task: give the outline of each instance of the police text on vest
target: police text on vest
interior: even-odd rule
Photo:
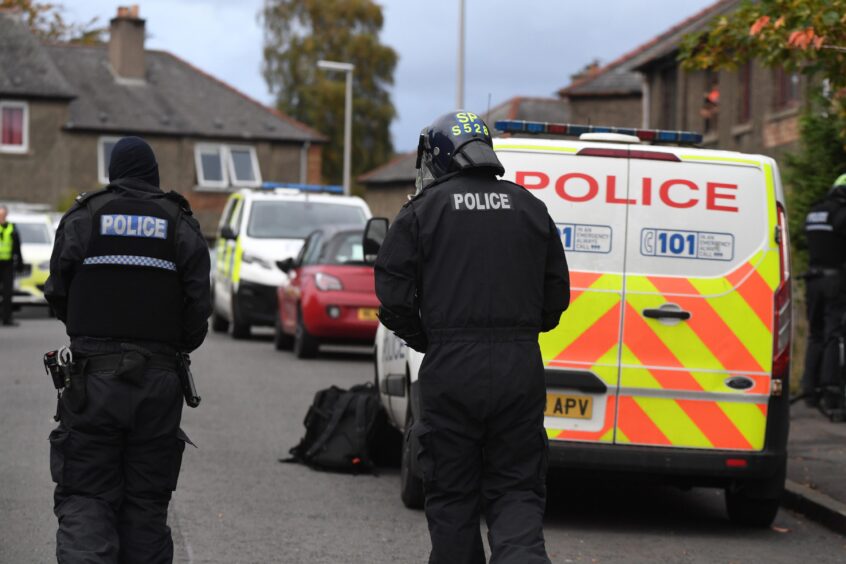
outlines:
[[[100,234],[106,236],[119,236],[163,239],[167,239],[167,228],[168,222],[166,219],[150,216],[113,214],[101,216],[101,227]]]
[[[500,193],[488,193],[469,193],[463,194],[459,193],[453,194],[453,209],[457,211],[468,210],[484,211],[489,210],[508,210],[512,209],[509,195]]]

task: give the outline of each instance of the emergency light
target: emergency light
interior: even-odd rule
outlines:
[[[312,184],[288,183],[265,181],[259,188],[263,190],[286,189],[294,190],[302,192],[318,193],[343,194],[343,186],[337,185],[322,185]]]
[[[620,127],[584,125],[561,123],[534,122],[522,120],[500,120],[495,122],[495,128],[506,133],[521,133],[569,136],[577,137],[583,134],[592,133],[613,133],[634,136],[643,141],[650,141],[656,143],[700,144],[703,139],[702,135],[696,132],[665,130],[624,128]]]

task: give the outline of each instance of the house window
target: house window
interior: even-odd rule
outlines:
[[[239,186],[252,187],[261,185],[261,178],[258,161],[254,147],[241,145],[199,144],[195,148],[195,157],[198,185],[204,188],[226,188],[232,186]]]
[[[29,134],[28,127],[29,123],[28,106],[27,102],[0,101],[0,152],[25,153],[28,149]]]
[[[783,67],[773,68],[773,110],[780,110],[788,109],[798,105],[800,96],[800,78],[798,73],[786,71]]]
[[[101,184],[105,185],[109,185],[109,165],[111,157],[115,144],[119,141],[120,137],[100,137],[98,141],[98,179]]]
[[[751,78],[752,70],[751,63],[748,62],[739,67],[737,76],[738,80],[737,97],[737,118],[736,122],[739,124],[744,124],[750,121],[751,117]]]

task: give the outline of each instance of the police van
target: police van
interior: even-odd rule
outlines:
[[[506,172],[505,178],[522,185],[545,203],[558,228],[569,262],[572,298],[558,328],[539,336],[547,385],[546,421],[551,466],[574,470],[634,473],[687,486],[701,485],[725,488],[728,514],[735,523],[767,527],[776,515],[785,478],[789,407],[787,394],[791,346],[791,282],[784,194],[776,161],[765,156],[695,148],[702,138],[694,133],[510,121],[495,124],[510,136],[494,139],[494,146]],[[376,336],[376,385],[393,424],[403,431],[419,416],[417,378],[422,358],[382,326]],[[402,500],[411,507],[422,505],[422,491],[415,467],[415,444],[407,440],[403,455]]]
[[[231,326],[233,338],[248,338],[252,326],[273,326],[277,317],[277,287],[287,281],[287,275],[279,266],[280,262],[297,255],[306,237],[318,228],[330,225],[364,225],[372,213],[362,198],[342,196],[342,187],[295,184],[266,183],[260,188],[242,189],[230,195],[220,219],[215,246],[213,273],[213,303],[212,330],[225,333]]]

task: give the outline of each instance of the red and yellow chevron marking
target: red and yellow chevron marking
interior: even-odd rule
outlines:
[[[617,419],[617,443],[750,451],[763,449],[772,360],[772,303],[775,286],[771,270],[779,265],[768,252],[762,252],[725,277],[716,279],[692,279],[644,276],[627,278],[621,375]],[[669,326],[643,317],[641,310],[673,302],[692,314],[687,322]],[[743,375],[755,383],[750,389],[740,391],[729,388],[724,381],[730,376]],[[720,393],[720,400],[707,400],[707,392]]]
[[[585,272],[571,272],[571,302],[564,321],[555,330],[541,335],[540,343],[545,365],[552,367],[590,370],[606,383],[610,390],[616,390],[619,373],[618,365],[620,320],[622,296],[622,276],[618,274],[605,274]],[[605,414],[601,429],[592,431],[547,427],[547,434],[551,439],[613,443],[616,412],[616,396],[612,393],[604,398],[605,406],[594,405],[594,411],[604,409]],[[579,427],[568,420],[561,420],[561,426]]]

